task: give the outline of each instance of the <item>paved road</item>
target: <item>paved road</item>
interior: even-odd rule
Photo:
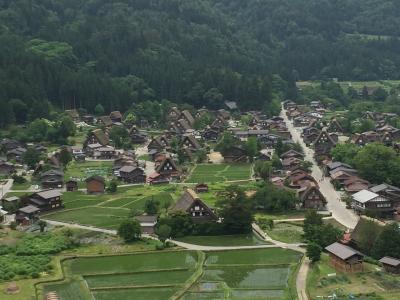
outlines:
[[[8,178],[7,183],[1,185],[0,188],[0,199],[1,199],[9,192],[10,192],[11,189],[13,184],[13,179],[9,179]]]
[[[332,216],[340,223],[347,227],[347,228],[354,229],[359,219],[357,215],[350,210],[346,209],[345,204],[340,200],[341,198],[340,194],[335,190],[329,179],[324,176],[322,171],[319,167],[317,163],[314,158],[314,152],[311,148],[307,147],[302,138],[299,130],[294,127],[292,122],[288,119],[286,114],[286,110],[282,109],[281,115],[284,119],[294,141],[299,143],[302,147],[304,151],[305,155],[305,159],[313,164],[312,169],[312,174],[315,179],[319,182],[320,190],[325,197],[327,201],[327,208],[332,212]]]

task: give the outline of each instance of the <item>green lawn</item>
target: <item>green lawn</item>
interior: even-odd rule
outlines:
[[[164,300],[169,299],[175,292],[176,290],[172,288],[156,288],[152,288],[132,289],[105,291],[97,291],[93,293],[96,300],[110,300],[133,299]]]
[[[190,176],[185,182],[192,183],[199,183],[204,182],[208,183],[230,181],[237,181],[250,179],[251,167],[253,166],[250,164],[200,164],[196,165]]]
[[[199,245],[208,246],[245,246],[262,245],[268,243],[260,239],[253,234],[249,234],[247,235],[236,235],[214,236],[189,236],[182,238],[176,239],[183,242]]]
[[[94,207],[84,207],[78,209],[62,211],[46,215],[43,217],[46,219],[62,222],[71,223],[75,223],[83,225],[92,226],[100,228],[113,229],[117,229],[122,220],[128,217],[129,209],[116,208]]]

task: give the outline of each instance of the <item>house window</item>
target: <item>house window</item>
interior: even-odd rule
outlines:
[[[195,211],[199,211],[200,209],[200,207],[199,206],[195,206]]]
[[[386,208],[391,207],[391,204],[389,203],[380,203],[382,204],[377,204],[377,208]]]

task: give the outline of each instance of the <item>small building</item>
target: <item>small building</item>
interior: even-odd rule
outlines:
[[[107,160],[114,159],[116,155],[116,152],[114,147],[110,146],[102,146],[104,147],[100,147],[94,150],[93,155],[92,155],[94,159]]]
[[[209,188],[207,184],[203,183],[200,183],[196,185],[195,188],[196,193],[199,193],[208,192]]]
[[[64,181],[63,183],[64,177],[64,173],[60,170],[53,169],[42,173],[40,177],[40,180],[42,188],[46,189],[50,189],[59,188],[63,187]]]
[[[97,119],[97,124],[100,125],[107,127],[111,127],[113,124],[112,120],[111,120],[110,116],[102,116]]]
[[[195,120],[191,113],[187,110],[183,110],[180,116],[181,117],[179,118],[184,120],[189,124],[190,128],[192,128],[195,122]]]
[[[149,152],[152,150],[156,150],[156,151],[160,152],[170,147],[170,144],[169,139],[168,139],[164,136],[160,136],[156,138],[154,138],[152,139],[147,147]]]
[[[15,173],[15,169],[16,171],[14,164],[10,163],[11,162],[1,161],[0,159],[0,175],[5,176],[9,176],[14,173]]]
[[[348,246],[336,242],[324,248],[329,254],[329,262],[330,266],[336,269],[337,271],[349,273],[359,272],[363,271],[363,255],[359,252]]]
[[[98,144],[102,146],[105,146],[109,144],[109,139],[105,132],[103,130],[99,129],[95,129],[89,133],[84,143],[83,149],[86,151],[86,148],[89,146],[87,145]]]
[[[29,225],[33,223],[38,220],[39,216],[40,209],[35,206],[31,205],[27,205],[17,210],[16,215],[16,222],[19,224],[25,225]]]
[[[69,181],[65,182],[66,191],[69,192],[77,191],[78,189],[78,182],[75,180],[67,180]]]
[[[309,185],[301,188],[297,191],[300,201],[302,205],[302,208],[309,209],[321,210],[325,208],[327,202],[325,198],[318,187],[313,185]]]
[[[160,174],[160,175],[172,177],[177,177],[180,175],[180,171],[177,166],[174,160],[169,156],[167,156],[161,162],[160,161],[156,167],[156,172]]]
[[[87,193],[90,194],[101,194],[105,192],[105,180],[103,177],[99,176],[91,176],[85,180],[86,184]]]
[[[395,258],[387,256],[384,257],[379,260],[379,261],[387,272],[396,274],[400,274],[400,259]]]
[[[151,174],[147,177],[147,181],[150,185],[163,184],[167,183],[167,185],[170,181],[170,177],[163,175],[160,174],[156,172]]]
[[[234,146],[229,149],[228,149],[222,153],[221,153],[224,158],[224,161],[227,163],[238,162],[245,162],[247,161],[247,157],[246,150],[238,146]]]
[[[168,113],[168,117],[167,117],[170,121],[174,121],[178,120],[178,119],[181,114],[180,110],[176,107],[171,107],[171,108]]]
[[[123,167],[119,169],[119,178],[123,181],[127,183],[145,183],[146,181],[146,175],[143,169],[135,166],[123,166]]]
[[[280,156],[281,159],[294,158],[300,159],[300,160],[304,159],[304,155],[303,154],[292,149],[284,153]]]
[[[192,220],[196,223],[213,222],[217,220],[217,216],[214,214],[213,210],[206,205],[198,196],[192,189],[187,189],[179,200],[175,204],[172,209],[172,211],[182,211],[186,213],[191,216]]]
[[[122,115],[120,111],[113,111],[112,113],[111,111],[109,118],[110,116],[111,121],[114,123],[121,123],[122,121]]]
[[[147,234],[154,234],[156,225],[158,220],[158,216],[146,215],[140,215],[142,216],[137,216],[134,218],[138,221],[139,221],[142,231],[142,233]]]
[[[315,151],[315,155],[318,156],[329,156],[332,149],[336,146],[337,142],[335,140],[328,132],[326,128],[323,128],[320,134],[317,138],[313,143],[313,144]]]
[[[14,149],[12,149],[6,152],[6,156],[9,161],[13,160],[17,162],[22,163],[23,161],[23,156],[27,150],[27,149],[22,147],[18,147]]]
[[[181,142],[181,147],[185,147],[192,150],[196,151],[202,148],[200,144],[193,135],[184,135]]]
[[[50,190],[44,190],[33,194],[28,197],[28,203],[38,208],[41,212],[46,211],[48,211],[58,209],[64,207],[61,197],[61,193],[59,191],[52,189],[48,189]]]
[[[203,132],[202,135],[203,139],[207,141],[217,141],[219,137],[219,131],[210,128],[206,128]]]
[[[381,216],[385,216],[392,215],[394,211],[393,205],[391,200],[378,194],[372,192],[368,190],[363,190],[359,192],[352,195],[352,208],[357,212],[361,214],[367,211],[373,211]]]

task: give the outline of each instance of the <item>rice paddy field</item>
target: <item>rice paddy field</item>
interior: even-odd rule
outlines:
[[[116,229],[123,219],[126,218],[132,209],[143,210],[146,201],[152,199],[159,201],[161,208],[170,206],[182,191],[173,186],[160,186],[156,187],[136,186],[126,188],[120,188],[117,193],[113,194],[95,195],[89,195],[83,192],[68,192],[63,194],[63,201],[66,209],[45,215],[46,219],[62,222],[72,223],[108,229]]]
[[[188,183],[211,183],[215,182],[236,181],[246,180],[250,179],[252,164],[199,164],[194,167],[190,176],[186,181]]]
[[[57,292],[63,300],[84,300],[88,299],[101,300],[140,299],[183,299],[187,300],[210,299],[290,299],[293,288],[290,283],[295,275],[294,271],[301,258],[301,254],[290,250],[278,248],[267,249],[219,251],[220,252],[180,251],[152,252],[123,255],[88,257],[80,257],[65,260],[62,264],[66,278],[62,282],[46,283],[38,286],[38,295],[51,291]]]
[[[178,238],[177,240],[183,242],[197,245],[206,246],[247,246],[262,245],[267,244],[267,242],[259,238],[254,234],[249,234],[230,235],[210,236],[187,236],[182,238]]]

